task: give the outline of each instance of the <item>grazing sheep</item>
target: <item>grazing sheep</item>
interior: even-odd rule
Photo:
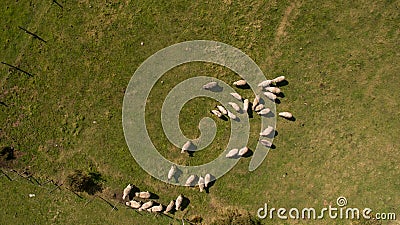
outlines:
[[[184,153],[189,150],[189,149],[192,144],[192,143],[189,139],[183,146],[181,150],[181,153]]]
[[[265,108],[260,111],[256,113],[258,114],[261,115],[268,115],[266,114],[270,113],[271,110],[269,108]]]
[[[192,186],[193,181],[195,180],[197,176],[195,175],[190,175],[186,181],[185,184],[185,186]]]
[[[204,85],[203,84],[203,89],[208,90],[210,90],[216,87],[217,87],[218,83],[214,81],[212,82],[210,82]]]
[[[233,97],[240,101],[242,100],[242,98],[239,94],[234,92],[235,93],[230,93]]]
[[[264,80],[266,81],[262,81],[262,82],[258,84],[258,87],[266,87],[270,85],[273,81],[274,80]]]
[[[240,149],[238,155],[241,157],[245,155],[248,151],[249,150],[248,147],[244,147]]]
[[[145,192],[136,192],[135,195],[136,197],[144,199],[147,199],[151,197],[151,194],[147,191]]]
[[[273,127],[272,126],[268,126],[267,128],[263,130],[260,134],[260,136],[266,136],[270,135],[273,130]]]
[[[243,107],[243,111],[246,112],[248,111],[249,104],[249,100],[248,99],[244,99]]]
[[[204,178],[201,176],[200,175],[198,183],[200,191],[201,192],[203,192],[205,184]]]
[[[274,100],[278,97],[276,95],[270,92],[264,92],[263,94],[268,98],[272,100]]]
[[[151,201],[144,203],[139,209],[139,211],[145,210],[150,208],[151,207],[152,207],[154,202],[151,200]]]
[[[231,150],[226,154],[226,158],[233,158],[237,156],[238,155],[238,151],[240,151],[236,148],[235,148]]]
[[[210,174],[206,174],[204,179],[205,181],[205,187],[209,187],[208,186],[211,181],[211,175]]]
[[[239,105],[233,102],[228,102],[229,105],[232,106],[232,107],[235,111],[240,112],[240,108]]]
[[[181,209],[181,205],[183,201],[183,196],[181,193],[177,198],[175,203],[175,207],[176,211],[180,210]]]
[[[140,204],[142,203],[134,200],[130,200],[132,201],[126,202],[126,205],[132,207],[130,208],[138,209],[140,208],[142,204]]]
[[[133,185],[129,184],[128,184],[126,188],[123,190],[123,194],[122,199],[125,200],[125,199],[130,193],[132,189]]]
[[[260,100],[260,96],[258,95],[256,95],[254,100],[253,101],[252,108],[254,111],[257,105],[258,105]]]
[[[169,180],[175,175],[177,167],[175,166],[177,165],[172,165],[168,173],[168,180]]]
[[[227,109],[228,117],[234,120],[238,119],[237,118],[236,115],[231,112],[228,110]]]
[[[246,80],[239,80],[234,82],[233,81],[233,85],[240,87],[238,86],[245,86],[247,84]]]
[[[293,117],[292,113],[288,112],[280,112],[279,115],[280,116],[287,119],[292,119]]]
[[[261,111],[264,107],[264,105],[262,104],[257,105],[254,109],[254,111],[259,112],[257,111]]]
[[[151,207],[151,212],[158,213],[156,212],[161,212],[163,210],[163,206],[161,203],[160,205]]]
[[[259,141],[263,146],[267,147],[271,147],[272,145],[273,144],[269,141],[264,139]]]
[[[285,76],[280,76],[275,78],[272,80],[274,83],[279,83],[285,80]]]
[[[175,204],[174,200],[171,200],[169,204],[167,206],[165,211],[163,212],[167,213],[170,212],[173,208]]]
[[[226,109],[222,106],[218,105],[217,107],[220,112],[224,115],[228,114],[227,113]]]
[[[277,94],[281,93],[281,92],[280,88],[276,87],[265,87],[265,90],[275,94]]]
[[[221,118],[222,117],[222,113],[220,111],[216,110],[211,110],[210,112],[212,113],[219,118]]]

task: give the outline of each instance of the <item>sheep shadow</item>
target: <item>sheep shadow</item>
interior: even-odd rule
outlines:
[[[178,167],[176,167],[176,171],[174,175],[173,176],[173,177],[175,181],[175,183],[179,183],[179,178],[183,173],[182,169],[181,171]]]
[[[220,117],[219,118],[225,121],[228,121],[228,118],[224,115],[223,115]]]
[[[149,191],[150,195],[150,198],[148,199],[159,199],[160,198],[157,194],[150,192]]]
[[[133,185],[131,190],[128,196],[128,199],[131,200],[135,197],[135,193],[140,192],[140,189],[134,185]]]
[[[271,110],[269,113],[262,115],[259,116],[270,118],[270,117],[274,117],[275,115]]]
[[[281,102],[281,100],[277,98],[273,101],[277,104],[280,104]]]
[[[283,81],[279,82],[274,85],[278,87],[286,86],[290,83],[286,80]]]
[[[254,153],[251,149],[247,149],[249,150],[242,156],[244,158],[248,158],[252,156],[253,156]]]
[[[207,194],[210,193],[209,190],[215,183],[216,182],[216,178],[212,175],[210,173],[210,181],[207,186],[206,188],[205,186],[205,191]]]
[[[241,121],[239,117],[234,118],[236,119],[231,119],[237,122],[240,122]]]
[[[253,104],[251,103],[249,103],[249,107],[248,108],[247,113],[249,117],[249,118],[253,118],[253,109],[252,111]]]
[[[183,196],[183,197],[180,210],[183,211],[187,208],[190,203],[190,201],[187,197]]]
[[[263,137],[271,138],[275,138],[274,137],[278,136],[278,131],[274,130],[274,132],[272,132],[269,134]]]
[[[277,94],[276,95],[281,98],[285,98],[285,94],[282,92],[281,92]]]
[[[291,118],[285,118],[285,117],[283,118],[289,121],[294,121],[292,122],[296,121],[296,119],[293,115]]]
[[[217,84],[217,85],[211,88],[204,89],[206,90],[214,92],[222,92],[223,91],[223,87],[222,87]]]
[[[246,85],[236,86],[236,87],[240,89],[250,89],[250,88],[249,84],[244,84]]]

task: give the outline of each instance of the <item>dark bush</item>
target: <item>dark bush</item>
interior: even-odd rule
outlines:
[[[0,153],[1,161],[6,161],[10,160],[15,159],[14,152],[14,148],[12,147],[8,147],[8,146],[6,147],[2,147]]]
[[[86,192],[91,195],[95,194],[96,192],[100,192],[102,191],[102,187],[101,182],[103,179],[101,178],[101,174],[97,172],[93,172],[85,173],[80,170],[75,170],[72,174],[68,175],[67,179],[67,183],[72,190],[78,192]]]

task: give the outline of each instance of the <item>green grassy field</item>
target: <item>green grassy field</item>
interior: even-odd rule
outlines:
[[[184,211],[175,213],[176,218],[201,216],[204,224],[243,224],[248,214],[255,219],[257,210],[266,203],[275,208],[308,207],[322,208],[329,204],[335,205],[338,196],[346,196],[349,207],[372,208],[375,212],[395,212],[400,218],[400,119],[400,75],[400,0],[375,1],[237,1],[230,0],[201,2],[189,1],[93,1],[83,0],[71,2],[59,0],[63,8],[50,1],[5,1],[1,4],[0,23],[1,61],[18,67],[33,74],[29,76],[1,63],[0,72],[0,147],[12,146],[15,150],[16,159],[1,162],[2,169],[13,181],[0,174],[1,224],[181,224],[179,220],[129,210],[117,202],[123,188],[131,182],[142,190],[148,190],[160,196],[158,202],[166,204],[181,193],[190,198],[190,204]],[[276,147],[257,170],[248,173],[249,158],[242,159],[231,171],[217,181],[208,194],[201,193],[196,189],[168,185],[153,178],[140,168],[131,155],[125,141],[122,126],[122,103],[125,89],[132,75],[144,60],[162,48],[184,41],[201,39],[219,41],[239,48],[253,59],[269,79],[284,74],[290,83],[282,88],[285,96],[277,106],[277,111],[291,111],[297,119],[293,122],[277,118],[278,134],[274,141]],[[197,165],[210,161],[222,151],[230,136],[229,123],[217,119],[217,137],[209,147],[192,158],[184,157],[167,139],[162,131],[160,115],[161,108],[148,106],[146,116],[148,131],[155,145],[166,158],[185,165]],[[151,93],[149,101],[155,105],[161,105],[164,98],[175,85],[189,77],[212,76],[229,83],[239,79],[238,75],[223,67],[205,63],[191,63],[174,68],[163,76],[164,83],[158,82]],[[81,192],[81,198],[66,189],[66,176],[76,170],[101,173],[103,191],[97,194],[119,208],[114,211],[107,202]],[[195,138],[199,133],[197,124],[217,102],[210,99],[196,98],[186,104],[180,115],[181,128],[188,137]],[[365,222],[346,220],[285,220],[267,219],[257,221],[262,224],[348,224]],[[10,171],[10,167],[20,172],[28,171],[42,183],[49,179],[64,185],[50,192],[55,186],[49,183],[39,186]],[[260,118],[250,118],[251,128],[250,149],[255,147],[260,127]],[[38,35],[47,42],[39,40],[22,31],[20,26]],[[252,91],[237,89],[239,93],[252,99]],[[236,211],[244,217],[231,216],[232,211]],[[398,219],[383,224],[400,224]],[[27,196],[31,193],[37,194],[32,199]],[[227,216],[234,221],[226,221]]]

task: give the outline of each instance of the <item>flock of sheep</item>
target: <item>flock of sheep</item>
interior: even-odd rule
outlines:
[[[143,211],[145,210],[149,212],[158,213],[164,212],[165,213],[171,213],[175,210],[176,211],[181,210],[182,205],[184,198],[182,194],[178,196],[176,200],[171,200],[169,204],[165,206],[152,200],[149,200],[151,197],[151,193],[147,191],[145,192],[135,192],[134,197],[141,199],[138,201],[134,199],[129,199],[130,194],[134,187],[133,185],[129,184],[124,188],[122,199],[127,202],[125,202],[126,206],[130,207],[139,211]],[[148,200],[149,201],[142,202],[141,200]]]
[[[268,116],[272,110],[264,106],[259,95],[256,95],[250,108],[249,99],[244,99],[236,92],[234,93],[230,93],[232,97],[240,102],[239,105],[237,102],[231,101],[227,104],[233,109],[226,108],[220,105],[216,105],[216,109],[212,109],[210,112],[219,118],[223,118],[226,114],[231,119],[237,121],[237,116],[231,110],[237,113],[244,113],[252,110],[261,116]],[[134,209],[141,211],[146,210],[150,212],[157,213],[163,212],[166,213],[170,213],[174,210],[181,210],[182,203],[184,198],[183,195],[179,195],[175,201],[171,200],[167,207],[150,199],[151,195],[149,192],[136,192],[134,196],[140,199],[149,201],[144,202],[133,199],[125,202],[126,205]],[[276,101],[277,97],[281,92],[280,88],[278,87],[281,82],[285,81],[285,76],[279,76],[274,79],[263,81],[257,85],[262,88],[264,96],[265,96],[272,101]],[[190,175],[185,182],[185,186],[198,186],[201,193],[206,188],[216,179],[209,173],[204,176]],[[272,126],[268,126],[259,133],[260,137],[259,142],[266,147],[271,147],[272,143],[268,140],[262,138],[269,137],[274,133],[274,129]],[[246,146],[241,148],[234,148],[227,152],[226,158],[232,158],[243,157],[250,149]],[[181,147],[181,153],[190,152],[194,144],[189,140]],[[177,165],[172,165],[167,175],[168,181],[174,177],[178,170]],[[127,197],[129,197],[133,187],[130,183],[123,191],[122,199],[125,201]],[[203,85],[203,89],[211,91],[218,86],[218,82],[211,82]],[[277,115],[290,120],[294,118],[290,112],[281,112]],[[247,86],[246,80],[238,80],[232,84],[238,87],[243,87]]]

